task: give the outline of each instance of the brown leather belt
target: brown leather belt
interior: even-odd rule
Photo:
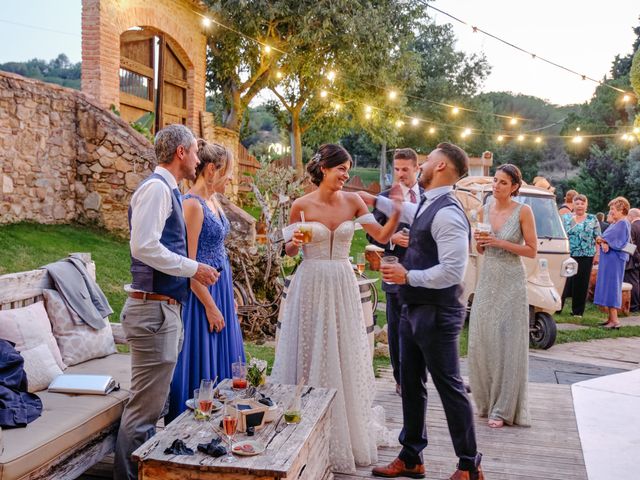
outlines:
[[[178,301],[168,296],[164,295],[151,293],[141,292],[131,292],[127,295],[132,298],[144,300],[161,301],[168,303],[170,305],[175,305],[180,303]]]

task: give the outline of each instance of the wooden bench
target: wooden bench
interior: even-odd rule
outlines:
[[[5,451],[0,450],[0,480],[31,479],[74,479],[113,451],[121,414],[129,395],[128,388],[130,380],[130,355],[114,354],[103,358],[90,360],[68,368],[64,373],[91,373],[112,375],[121,385],[121,390],[106,396],[57,394],[44,391],[36,393],[43,402],[43,411],[40,417],[23,428],[7,429],[1,431]],[[42,289],[56,289],[45,270],[40,269],[10,274],[0,276],[0,309],[5,310],[27,306],[43,299]],[[95,280],[95,265],[91,260],[90,254],[73,254],[83,260],[90,274]],[[120,325],[112,324],[116,343],[125,343]]]
[[[287,425],[282,417],[259,430],[250,439],[262,442],[267,448],[261,455],[245,457],[236,456],[238,461],[230,464],[197,451],[198,443],[208,443],[216,434],[213,426],[218,424],[222,414],[214,415],[210,422],[196,420],[192,411],[187,410],[133,453],[133,458],[139,462],[139,480],[176,480],[180,479],[227,480],[273,480],[278,479],[329,480],[333,478],[329,460],[330,410],[336,391],[332,389],[304,387],[302,395],[302,421],[296,425]],[[262,387],[261,392],[280,404],[286,405],[293,397],[295,386],[273,384]],[[163,452],[177,438],[181,439],[195,451],[195,455],[168,455]],[[247,439],[245,434],[237,433],[235,441]],[[230,385],[227,379],[220,388]]]

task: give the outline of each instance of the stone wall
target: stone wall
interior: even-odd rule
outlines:
[[[126,212],[130,197],[140,181],[152,171],[155,159],[151,143],[117,116],[103,109],[81,92],[0,71],[0,171],[2,176],[0,184],[0,223],[11,223],[25,220],[40,223],[91,223],[118,232],[124,232],[128,229]]]

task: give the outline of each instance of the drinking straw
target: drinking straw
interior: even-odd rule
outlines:
[[[305,223],[305,219],[304,212],[302,211],[300,211],[301,222],[304,223]]]

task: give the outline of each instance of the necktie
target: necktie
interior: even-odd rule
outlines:
[[[417,199],[416,194],[414,190],[410,189],[409,192],[409,194],[410,202],[415,204],[416,202],[417,204]]]
[[[419,213],[422,208],[422,206],[426,203],[427,199],[426,195],[422,195],[421,201],[420,202],[416,210],[416,212],[414,218],[414,222],[417,217]]]

